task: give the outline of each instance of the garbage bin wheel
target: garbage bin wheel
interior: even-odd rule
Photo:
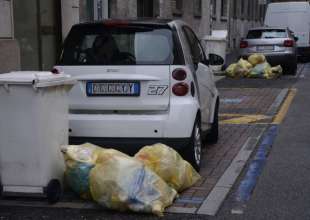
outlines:
[[[46,193],[47,199],[49,204],[53,204],[59,201],[61,197],[62,193],[62,188],[60,183],[59,180],[55,179],[52,179],[48,184],[46,188]]]

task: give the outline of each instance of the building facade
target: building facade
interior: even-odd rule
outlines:
[[[211,0],[211,15],[212,19],[211,24],[212,30],[228,30],[228,48],[232,51],[238,48],[240,40],[245,36],[249,28],[263,25],[264,17],[267,5],[267,1],[259,0]]]
[[[200,36],[202,36],[210,33],[211,28],[210,0],[194,0],[190,1],[180,0],[93,0],[95,1],[80,0],[80,22],[84,22],[96,20],[100,20],[103,18],[118,18],[122,19],[131,18],[158,18],[181,19],[188,23]]]
[[[225,29],[228,30],[229,41],[228,46],[232,50],[238,47],[240,39],[244,36],[249,27],[260,26],[264,16],[266,0],[193,0],[189,1],[183,0],[26,0],[0,0],[0,49],[2,52],[0,55],[0,73],[18,69],[25,70],[50,70],[55,63],[61,51],[61,46],[72,25],[81,22],[88,22],[110,18],[118,18],[122,19],[147,17],[150,18],[159,18],[178,19],[183,20],[192,27],[199,37],[203,37],[210,34],[212,29],[217,30]]]
[[[16,40],[14,36],[13,11],[13,2],[11,1],[4,0],[0,0],[0,52],[1,50],[0,57],[0,73],[7,72],[20,69],[20,56],[19,52],[20,52],[18,41]]]

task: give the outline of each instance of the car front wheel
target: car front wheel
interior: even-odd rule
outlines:
[[[198,120],[197,119],[195,123],[193,129],[191,138],[190,143],[188,147],[185,151],[184,158],[198,171],[200,170],[202,155],[202,144],[201,131],[200,124]]]

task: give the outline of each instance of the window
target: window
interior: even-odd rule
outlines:
[[[202,62],[205,57],[204,52],[202,48],[198,39],[191,29],[187,27],[183,27],[183,30],[186,37],[188,43],[190,47],[192,59],[193,59],[193,63],[195,63]]]
[[[153,6],[154,8],[153,0],[138,0],[137,3],[137,11],[138,17],[153,17],[154,15],[154,10]]]
[[[237,0],[233,0],[233,6],[232,4],[233,10],[233,16],[236,20],[237,16],[237,11],[238,7],[237,4]]]
[[[248,3],[247,7],[248,5],[247,10],[247,18],[249,21],[253,19],[254,17],[254,15],[251,9],[252,9],[252,5],[253,1],[252,0],[248,0],[247,4]]]
[[[174,64],[176,59],[179,57],[175,54],[174,45],[173,34],[170,29],[162,28],[141,27],[119,26],[108,26],[102,29],[102,25],[91,25],[89,26],[77,26],[73,28],[64,44],[64,50],[60,62],[65,65],[167,65]]]
[[[183,12],[183,0],[172,0],[172,2],[173,14],[177,16],[181,16]]]
[[[0,38],[12,38],[13,36],[13,30],[12,11],[12,2],[7,0],[0,0],[0,19],[1,23],[0,28]]]
[[[221,0],[221,17],[223,18],[227,18],[228,12],[228,4],[227,0]]]
[[[202,0],[195,0],[193,1],[194,5],[194,16],[199,17],[201,17],[202,13]]]
[[[245,12],[245,0],[241,0],[241,18],[244,18]]]
[[[259,19],[259,15],[260,17],[259,12],[259,10],[255,10],[255,16],[253,16],[253,21],[255,19],[257,22]],[[255,1],[255,8],[258,9],[259,9],[259,6],[258,1]]]
[[[253,30],[249,31],[248,36],[247,34],[247,39],[262,39],[279,38],[286,38],[288,36],[286,30],[282,29],[269,29],[265,30]]]
[[[217,10],[216,0],[212,0],[211,2],[212,16],[213,19],[216,19],[216,8]]]

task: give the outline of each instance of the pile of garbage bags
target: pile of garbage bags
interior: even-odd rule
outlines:
[[[137,212],[152,213],[162,217],[165,208],[172,204],[178,193],[195,184],[201,177],[190,164],[186,161],[174,150],[165,145],[159,144],[143,147],[133,158],[127,155],[114,149],[106,149],[88,143],[81,145],[73,145],[67,146],[62,149],[66,165],[65,178],[67,185],[83,199],[90,199],[107,208],[120,211],[125,211],[129,210]]]
[[[279,77],[282,75],[283,71],[282,67],[280,65],[273,67],[267,62],[265,56],[262,54],[254,54],[250,56],[249,55],[248,60],[246,60],[241,58],[238,62],[230,65],[226,70],[226,74],[228,77],[237,78],[245,77],[248,78],[257,78],[274,79]]]

